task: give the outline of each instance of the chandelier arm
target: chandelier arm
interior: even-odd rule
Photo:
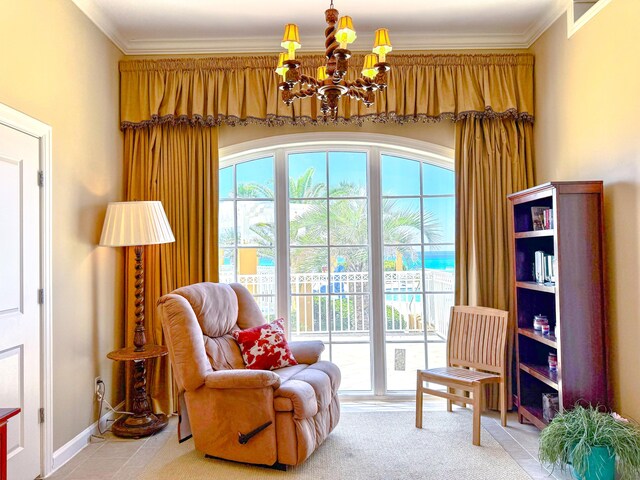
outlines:
[[[317,78],[311,77],[304,74],[300,75],[300,83],[308,85],[312,87],[317,87],[322,86],[323,82],[316,79]]]
[[[317,91],[315,87],[314,87],[306,89],[302,89],[291,94],[292,98],[304,98],[316,95]]]
[[[368,107],[372,106],[374,102],[374,89],[365,90],[365,91],[358,90],[353,87],[345,94],[351,98],[355,99],[359,101],[362,101],[365,106]]]
[[[360,77],[353,82],[345,81],[345,85],[350,88],[355,87],[353,88],[369,89],[373,89],[377,88],[377,86],[372,79],[365,77],[364,78]]]
[[[365,94],[359,90],[356,89],[352,87],[348,90],[347,95],[350,97],[359,100],[365,100]]]

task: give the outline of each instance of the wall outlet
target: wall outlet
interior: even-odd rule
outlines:
[[[96,397],[97,398],[99,394],[100,390],[100,386],[98,386],[102,383],[104,386],[104,383],[100,375],[94,378],[94,394]]]

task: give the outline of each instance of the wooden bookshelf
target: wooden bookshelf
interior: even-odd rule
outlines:
[[[607,366],[604,270],[602,181],[588,182],[550,182],[509,196],[513,229],[511,234],[514,276],[515,315],[516,319],[517,403],[520,423],[527,421],[542,429],[548,423],[543,419],[542,394],[557,393],[561,410],[572,407],[578,401],[606,406],[610,403],[609,380]],[[555,256],[557,263],[557,276],[553,285],[536,283],[533,277],[533,264],[536,250]],[[534,230],[530,207],[547,207],[552,209],[552,228]],[[550,335],[544,335],[532,327],[535,314],[546,314],[550,324]],[[550,370],[548,364],[549,353],[556,353],[558,361],[557,371]]]

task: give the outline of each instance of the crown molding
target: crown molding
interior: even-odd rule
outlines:
[[[568,5],[567,1],[574,1],[572,0],[556,0],[553,8],[550,8],[545,16],[541,18],[528,29],[525,35],[528,39],[526,48],[530,48],[540,36],[559,19],[561,15],[567,11]]]
[[[113,42],[123,53],[127,54],[127,45],[128,41],[123,37],[116,26],[112,21],[97,5],[97,4],[88,0],[72,0],[75,5]]]
[[[89,0],[71,0],[125,55],[182,54],[221,54],[278,53],[281,39],[279,35],[256,37],[175,39],[127,39],[110,19],[95,3]],[[567,7],[567,0],[556,0],[554,7],[547,14],[521,34],[488,34],[448,35],[404,33],[400,32],[394,33],[394,51],[446,50],[515,49],[528,49],[540,35],[560,17]],[[309,50],[303,53],[317,52],[324,44],[325,38],[319,35],[314,36],[305,36],[305,45],[318,50]],[[353,46],[353,51],[361,51],[358,46],[373,44],[373,36],[362,35],[357,46]]]
[[[116,43],[123,52],[128,55],[183,54],[228,54],[267,53],[274,54],[280,51],[281,37],[275,35],[270,37],[261,37],[194,39],[174,39],[152,40],[138,39]],[[394,51],[446,50],[461,49],[469,50],[492,49],[527,49],[531,43],[529,35],[444,35],[410,34],[395,33],[394,38]],[[306,36],[304,44],[305,48],[300,54],[320,51],[326,38],[319,36]],[[373,44],[373,38],[371,42],[365,41],[359,41],[359,45],[366,45]],[[356,46],[351,46],[354,52],[363,51]]]

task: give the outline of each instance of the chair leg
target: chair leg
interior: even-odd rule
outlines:
[[[503,380],[499,385],[500,393],[500,402],[501,424],[505,428],[507,425],[507,388],[506,381]]]
[[[423,384],[420,372],[419,370],[417,373],[416,398],[416,428],[422,428],[423,403],[423,399],[422,384]]]
[[[473,445],[480,446],[481,413],[482,407],[482,393],[483,385],[476,385],[473,389],[473,401],[472,405],[473,413],[473,432],[472,441]]]
[[[448,399],[447,400],[447,410],[448,412],[452,412],[452,407],[453,403],[452,400]],[[454,389],[450,387],[447,387],[447,391],[449,394],[453,394],[454,393]]]

